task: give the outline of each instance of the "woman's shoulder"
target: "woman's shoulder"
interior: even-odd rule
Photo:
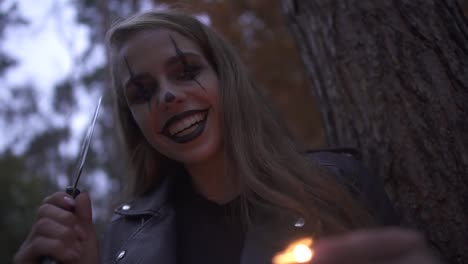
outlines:
[[[123,255],[127,259],[135,260],[155,254],[159,256],[165,256],[169,254],[163,253],[151,246],[162,244],[162,241],[171,241],[168,232],[172,229],[175,213],[168,203],[169,194],[172,183],[172,181],[167,177],[151,190],[143,194],[137,195],[128,198],[128,200],[115,208],[111,219],[103,235],[101,259],[102,257],[102,263],[114,263],[115,260],[120,260]],[[145,240],[145,234],[156,234],[148,240]],[[139,245],[148,245],[146,246],[137,246]],[[134,263],[130,261],[126,263]],[[146,242],[151,241],[151,243]]]
[[[381,224],[386,225],[398,225],[399,221],[398,217],[390,201],[384,188],[383,180],[376,176],[370,173],[361,160],[361,155],[357,150],[349,148],[337,148],[331,149],[310,150],[306,152],[307,158],[313,160],[326,169],[335,177],[339,183],[343,185],[360,201],[368,208]]]

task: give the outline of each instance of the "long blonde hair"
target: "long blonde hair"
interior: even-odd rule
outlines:
[[[108,40],[111,57],[112,76],[117,114],[120,122],[122,136],[129,154],[133,177],[132,194],[138,195],[152,189],[166,169],[174,166],[174,162],[164,157],[149,145],[136,124],[127,105],[118,72],[119,52],[123,45],[138,32],[163,28],[175,31],[189,38],[198,45],[216,72],[219,80],[221,103],[223,110],[223,123],[225,154],[225,172],[228,177],[236,177],[242,185],[243,189],[241,196],[243,219],[249,224],[252,216],[252,208],[277,208],[305,218],[311,223],[310,227],[316,235],[322,235],[339,232],[368,224],[370,218],[368,214],[335,179],[326,174],[317,163],[306,158],[301,148],[297,147],[284,125],[255,86],[240,59],[229,43],[211,29],[190,16],[176,11],[152,11],[135,15],[114,25],[108,32]]]

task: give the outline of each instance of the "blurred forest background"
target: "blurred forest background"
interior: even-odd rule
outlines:
[[[188,1],[88,0],[50,1],[51,19],[56,16],[59,24],[60,6],[66,4],[76,10],[74,20],[87,28],[89,45],[78,55],[73,55],[73,71],[56,83],[51,83],[54,87],[49,112],[41,111],[41,90],[31,82],[10,86],[4,82],[3,76],[15,70],[20,62],[0,45],[0,79],[2,86],[0,93],[0,123],[3,133],[0,152],[0,204],[1,212],[0,263],[8,263],[27,233],[34,218],[36,208],[44,197],[54,191],[64,189],[76,165],[77,147],[71,149],[66,146],[79,146],[76,138],[84,138],[83,128],[77,137],[74,125],[70,122],[85,106],[89,106],[85,112],[90,113],[81,124],[86,125],[90,118],[96,102],[97,94],[104,94],[104,100],[80,187],[89,191],[94,199],[93,204],[96,223],[101,226],[105,223],[122,187],[124,165],[116,137],[109,93],[109,76],[106,62],[93,63],[97,52],[106,57],[103,41],[106,30],[115,20],[141,10],[153,8],[164,8],[171,5],[187,8],[202,21],[219,31],[236,46],[253,75],[273,102],[277,110],[286,120],[291,130],[307,148],[323,147],[325,141],[318,111],[315,106],[310,85],[307,79],[294,42],[286,26],[277,1],[265,0],[194,0]],[[18,6],[21,1],[2,1],[0,3],[0,37],[2,41],[10,34],[15,34],[15,29],[31,26],[30,18],[24,15]],[[463,9],[468,13],[468,0],[460,0]],[[64,42],[70,41],[70,37],[64,35]],[[38,60],[37,67],[42,67]],[[90,101],[83,104],[82,100]]]

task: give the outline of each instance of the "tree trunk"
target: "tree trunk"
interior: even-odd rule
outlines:
[[[313,86],[330,146],[352,146],[361,150],[365,162],[373,174],[385,180],[386,189],[396,208],[400,213],[404,224],[422,230],[445,259],[451,263],[468,263],[468,46],[468,24],[456,0],[307,0],[281,0],[283,11],[297,43]]]

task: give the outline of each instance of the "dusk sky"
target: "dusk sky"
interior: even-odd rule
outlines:
[[[95,49],[88,65],[75,62],[89,44],[87,36],[88,28],[74,22],[75,10],[70,1],[56,0],[23,0],[17,1],[7,0],[1,2],[0,7],[5,8],[9,6],[14,2],[18,3],[18,11],[29,23],[23,26],[14,26],[8,29],[5,35],[6,39],[1,43],[5,52],[17,60],[18,64],[7,71],[7,74],[0,79],[6,89],[0,89],[0,102],[16,102],[12,95],[12,91],[15,87],[30,84],[35,88],[39,106],[38,113],[27,119],[20,122],[8,123],[0,119],[0,125],[3,131],[8,131],[0,140],[0,149],[3,149],[14,141],[14,152],[22,152],[34,135],[52,127],[61,127],[71,124],[72,139],[60,147],[61,154],[70,157],[76,157],[80,147],[79,142],[91,119],[99,94],[91,94],[82,87],[74,92],[78,94],[78,112],[68,116],[53,112],[52,101],[54,86],[61,80],[68,78],[77,78],[81,72],[89,70],[100,64],[104,63],[104,51],[102,47]],[[95,195],[104,195],[109,186],[106,175],[99,171],[94,171],[92,177],[86,177],[92,182],[92,186],[96,186]],[[65,186],[69,184],[67,175],[57,175],[57,180],[60,186]]]

